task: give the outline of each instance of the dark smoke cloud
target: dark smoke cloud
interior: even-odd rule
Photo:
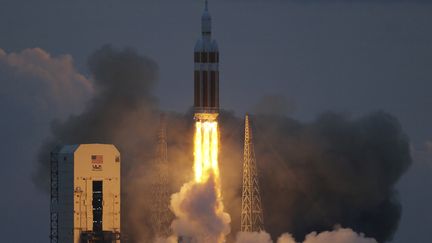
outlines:
[[[96,143],[111,143],[116,145],[121,152],[122,160],[122,231],[130,242],[151,242],[153,235],[153,228],[150,220],[152,185],[154,181],[153,166],[155,155],[160,113],[156,97],[153,96],[152,91],[158,79],[158,66],[154,61],[146,57],[138,55],[134,49],[116,49],[110,46],[104,46],[89,57],[88,64],[94,86],[94,95],[91,99],[82,113],[71,117],[64,122],[58,121],[53,122],[50,136],[39,150],[38,165],[34,178],[37,186],[45,192],[49,192],[49,153],[55,146],[65,144]],[[170,167],[170,173],[171,192],[176,192],[184,182],[190,178],[193,158],[192,151],[193,124],[191,118],[193,114],[179,114],[171,113],[167,122],[167,128],[169,148]]]
[[[261,175],[261,181],[266,230],[275,238],[285,232],[290,232],[299,241],[312,231],[332,230],[335,225],[353,229],[381,242],[390,239],[397,227],[401,211],[395,192],[394,185],[411,163],[408,141],[397,120],[388,114],[380,112],[356,119],[333,113],[322,114],[315,122],[303,123],[283,116],[267,115],[253,116],[257,157]],[[80,115],[72,116],[64,122],[53,122],[52,134],[40,148],[35,181],[39,187],[48,192],[49,186],[49,153],[56,145],[84,143],[114,143],[122,154],[122,186],[123,224],[130,242],[151,242],[153,234],[149,214],[150,213],[153,176],[152,162],[154,158],[159,116],[157,100],[151,93],[158,76],[158,68],[155,62],[129,49],[119,50],[106,45],[90,56],[88,63],[94,82],[94,96]],[[241,184],[243,120],[224,110],[220,116],[221,126],[221,172],[225,207],[232,219],[232,240],[240,225],[240,190]],[[191,178],[193,160],[192,145],[193,132],[192,111],[185,114],[169,113],[167,123],[171,192],[178,192],[182,184]]]
[[[128,210],[123,212],[124,225],[130,227],[138,225],[137,221],[141,220],[142,215],[131,210],[139,210],[146,213],[148,203],[141,200],[149,196],[142,197],[148,190],[145,186],[137,189],[140,185],[148,183],[141,178],[144,173],[138,173],[148,170],[149,161],[154,157],[154,147],[158,122],[157,99],[151,95],[151,91],[155,84],[158,76],[158,65],[150,59],[139,55],[132,49],[117,50],[109,46],[104,46],[91,55],[88,61],[88,66],[93,77],[95,95],[90,101],[85,109],[80,115],[72,116],[64,122],[54,122],[52,126],[52,135],[41,147],[39,152],[38,167],[35,177],[36,184],[46,192],[49,188],[49,153],[56,145],[67,144],[92,143],[114,143],[122,153],[123,202]],[[129,200],[129,190],[136,189],[135,197],[136,201]],[[133,232],[136,229],[129,229]]]
[[[294,101],[289,99],[284,95],[280,94],[275,94],[271,95],[265,95],[254,105],[252,109],[254,114],[267,115],[281,114],[286,115],[293,113],[296,109]]]
[[[131,49],[116,50],[109,46],[104,46],[93,54],[88,61],[88,65],[93,77],[96,96],[92,98],[83,112],[79,115],[72,116],[65,122],[54,121],[52,125],[52,137],[46,143],[41,150],[38,162],[39,168],[35,177],[38,185],[45,190],[49,187],[48,182],[49,178],[47,169],[49,165],[46,159],[47,152],[56,144],[97,143],[117,143],[121,150],[125,147],[142,145],[147,146],[154,144],[148,140],[154,129],[155,121],[151,120],[156,106],[156,99],[149,94],[150,90],[154,85],[158,74],[158,68],[155,62],[147,58],[139,56]],[[141,158],[140,150],[136,149],[132,154],[125,154],[126,158],[130,156]],[[129,128],[132,124],[133,129]]]
[[[327,113],[320,116],[316,121],[309,123],[302,123],[286,117],[266,116],[255,117],[255,135],[257,160],[261,169],[262,193],[264,208],[266,229],[274,237],[284,232],[292,232],[297,240],[302,240],[305,235],[313,231],[331,230],[337,224],[347,227],[383,242],[390,239],[397,228],[401,213],[401,209],[395,190],[395,184],[411,163],[408,140],[396,118],[384,112],[378,112],[356,119],[341,114]]]

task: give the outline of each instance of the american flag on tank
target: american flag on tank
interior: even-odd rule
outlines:
[[[103,155],[92,155],[91,157],[91,161],[93,170],[102,170],[103,159]]]

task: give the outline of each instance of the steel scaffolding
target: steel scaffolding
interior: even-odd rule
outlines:
[[[160,124],[158,134],[158,140],[156,156],[155,163],[155,172],[156,178],[153,185],[153,195],[152,199],[153,201],[152,224],[154,228],[154,232],[156,237],[164,237],[169,236],[170,232],[171,232],[170,227],[171,222],[173,219],[173,215],[169,208],[170,198],[168,179],[168,161],[167,148],[166,125],[166,116],[162,113],[160,120]]]
[[[244,152],[243,171],[242,198],[241,225],[241,232],[257,232],[264,230],[263,219],[263,215],[259,185],[259,181],[256,160],[253,142],[252,130],[250,124],[248,115],[245,116]]]

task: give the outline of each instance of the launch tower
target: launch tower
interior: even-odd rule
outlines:
[[[80,145],[68,145],[57,148],[51,153],[51,203],[50,207],[51,221],[51,243],[86,243],[90,242],[95,243],[120,243],[120,154],[114,145],[102,144],[82,144]]]
[[[158,140],[156,158],[155,163],[156,177],[155,182],[153,186],[153,198],[152,196],[153,204],[152,221],[156,237],[165,237],[169,236],[170,232],[170,225],[173,218],[173,215],[169,209],[170,197],[168,181],[168,163],[167,148],[166,125],[166,119],[164,114],[162,114],[160,120],[160,125],[158,133]]]
[[[205,7],[201,19],[201,36],[196,43],[194,50],[194,97],[195,119],[200,121],[207,120],[215,120],[219,112],[219,55],[218,46],[215,40],[212,39],[211,32],[211,17],[208,8],[208,1],[205,0]]]
[[[253,137],[248,114],[245,117],[244,149],[243,173],[242,196],[241,226],[241,232],[257,232],[264,230],[263,221],[263,213],[262,209],[258,175],[256,160],[253,142]]]

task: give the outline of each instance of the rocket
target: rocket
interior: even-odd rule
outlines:
[[[219,55],[218,46],[215,40],[212,39],[211,34],[211,17],[208,10],[208,2],[205,0],[205,7],[201,19],[201,36],[197,41],[194,50],[194,100],[195,120],[214,120],[217,118],[219,111]]]

